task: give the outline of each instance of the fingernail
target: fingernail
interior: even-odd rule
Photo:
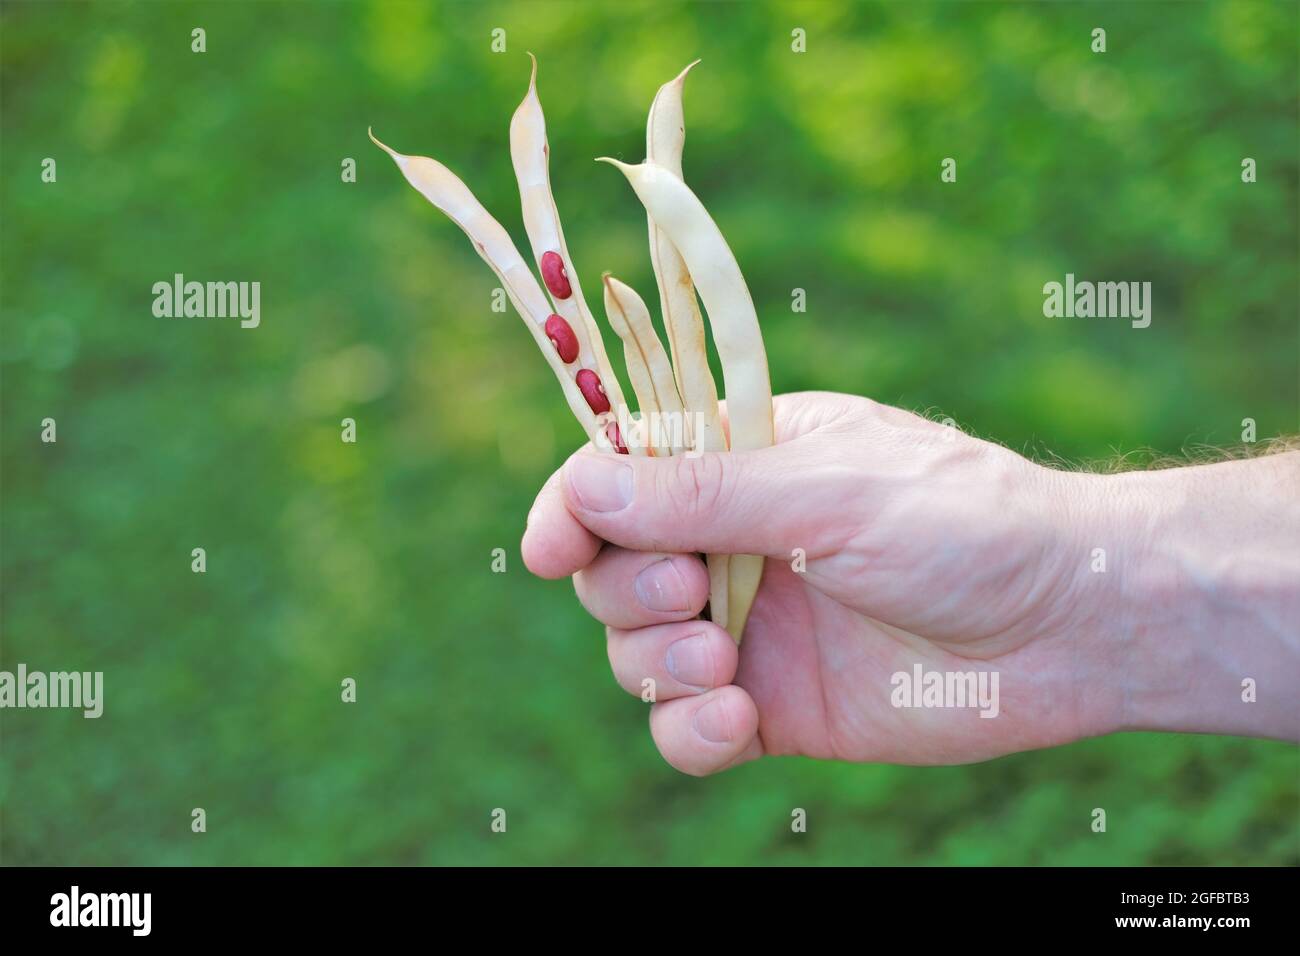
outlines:
[[[713,656],[709,648],[708,640],[702,633],[675,641],[666,651],[666,667],[670,675],[683,684],[704,688],[712,687],[714,674]]]
[[[726,743],[732,740],[732,733],[724,704],[720,700],[714,699],[705,704],[696,711],[693,720],[693,726],[697,734],[707,741],[718,743]]]
[[[639,602],[649,610],[664,612],[683,612],[689,610],[689,598],[685,581],[670,557],[655,562],[641,571],[634,580],[634,589]]]
[[[613,512],[625,508],[632,500],[633,476],[631,466],[612,455],[584,455],[574,458],[569,467],[569,481],[580,505],[585,509],[596,512]]]

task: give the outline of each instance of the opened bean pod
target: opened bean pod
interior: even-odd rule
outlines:
[[[571,410],[589,436],[597,434],[604,426],[576,381],[574,373],[549,338],[547,326],[552,314],[540,286],[505,230],[483,207],[464,183],[442,164],[428,157],[407,155],[397,152],[380,141],[370,132],[370,139],[391,157],[410,184],[465,232],[480,255],[497,275],[511,302],[536,340],[560,382]],[[594,362],[594,357],[588,352],[588,359]]]
[[[730,428],[730,450],[743,451],[769,447],[773,442],[772,400],[766,355],[752,299],[735,258],[717,226],[697,196],[673,172],[651,162],[631,166],[609,158],[601,158],[623,172],[652,219],[665,232],[682,257],[705,305],[723,372]],[[732,555],[729,572],[728,630],[738,641],[763,574],[762,556]]]
[[[629,412],[617,377],[607,357],[599,329],[586,304],[577,275],[568,252],[549,177],[549,156],[545,120],[536,86],[537,62],[530,52],[532,67],[527,93],[511,119],[509,135],[512,162],[518,183],[524,224],[540,273],[555,310],[550,326],[558,335],[551,337],[557,352],[571,355],[570,335],[577,344],[581,368],[575,371],[575,381],[593,411],[601,418],[608,436],[618,451],[626,452],[629,446],[615,421],[611,430],[610,421],[621,416],[626,422]],[[645,454],[644,443],[631,442],[633,453]]]

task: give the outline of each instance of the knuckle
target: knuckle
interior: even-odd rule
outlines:
[[[728,496],[728,470],[719,454],[706,454],[698,457],[681,456],[671,459],[673,466],[667,470],[666,497],[677,513],[688,516],[702,516],[712,513]]]

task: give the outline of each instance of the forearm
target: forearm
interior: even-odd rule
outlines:
[[[1086,631],[1104,650],[1122,693],[1113,718],[1115,729],[1221,733],[1300,740],[1300,451],[1196,467],[1102,476],[1076,476],[1088,499],[1094,548],[1106,548],[1104,573],[1098,571],[1091,551],[1088,574],[1096,576],[1082,587],[1092,600]]]

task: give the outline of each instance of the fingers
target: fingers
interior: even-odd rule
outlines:
[[[607,539],[631,549],[682,552],[788,554],[789,547],[814,548],[808,517],[813,505],[821,501],[824,512],[836,504],[823,487],[844,469],[825,460],[825,443],[815,442],[811,434],[833,423],[860,417],[867,400],[824,392],[777,396],[773,403],[778,446],[758,452],[655,459],[602,455],[610,463],[623,462],[650,475],[628,485],[646,497],[666,499],[656,507],[638,503],[617,516],[573,505],[575,496],[569,488],[569,465],[550,477],[531,509],[521,548],[526,567],[542,578],[569,576],[590,563],[600,549],[603,530],[614,536]],[[665,513],[675,520],[710,519],[703,527],[657,528],[653,522]],[[713,511],[724,507],[731,520],[713,525]],[[722,401],[719,409],[726,427],[726,401]],[[725,541],[726,547],[708,547],[705,543]],[[574,456],[598,454],[589,448]]]
[[[582,604],[594,618],[612,627],[628,629],[669,622],[686,620],[697,616],[708,599],[709,583],[708,573],[703,563],[695,556],[634,552],[608,545],[589,565],[574,576],[575,589]]]
[[[651,734],[663,758],[676,769],[693,776],[705,776],[761,756],[762,748],[758,735],[758,713],[752,698],[740,686],[728,685],[699,696],[682,698],[654,704],[650,717]]]
[[[731,683],[737,671],[739,652],[733,639],[721,628],[709,622],[691,620],[626,631],[611,628],[608,632],[608,652],[612,670],[619,684],[632,695],[645,696],[647,689],[654,693],[650,719],[651,735],[665,760],[677,770],[700,777],[761,756],[757,708],[747,692]]]
[[[819,491],[841,473],[833,464],[815,460],[817,456],[798,441],[755,451],[662,458],[636,458],[581,451],[572,456],[564,468],[563,495],[570,512],[595,535],[627,549],[671,552],[744,553],[774,556],[788,554],[791,546],[814,548],[813,537],[830,523],[825,517],[836,505]]]
[[[631,631],[609,628],[607,648],[612,671],[621,687],[636,696],[645,696],[648,689],[653,690],[653,701],[664,701],[697,695],[731,683],[735,676],[738,663],[738,649],[733,639],[719,626],[703,621],[688,621],[643,628]]]
[[[521,554],[526,567],[535,575],[548,579],[567,577],[591,563],[602,547],[602,541],[585,528],[565,506],[562,488],[563,470],[554,473],[547,481],[538,496],[528,516],[526,529],[521,544]]]

